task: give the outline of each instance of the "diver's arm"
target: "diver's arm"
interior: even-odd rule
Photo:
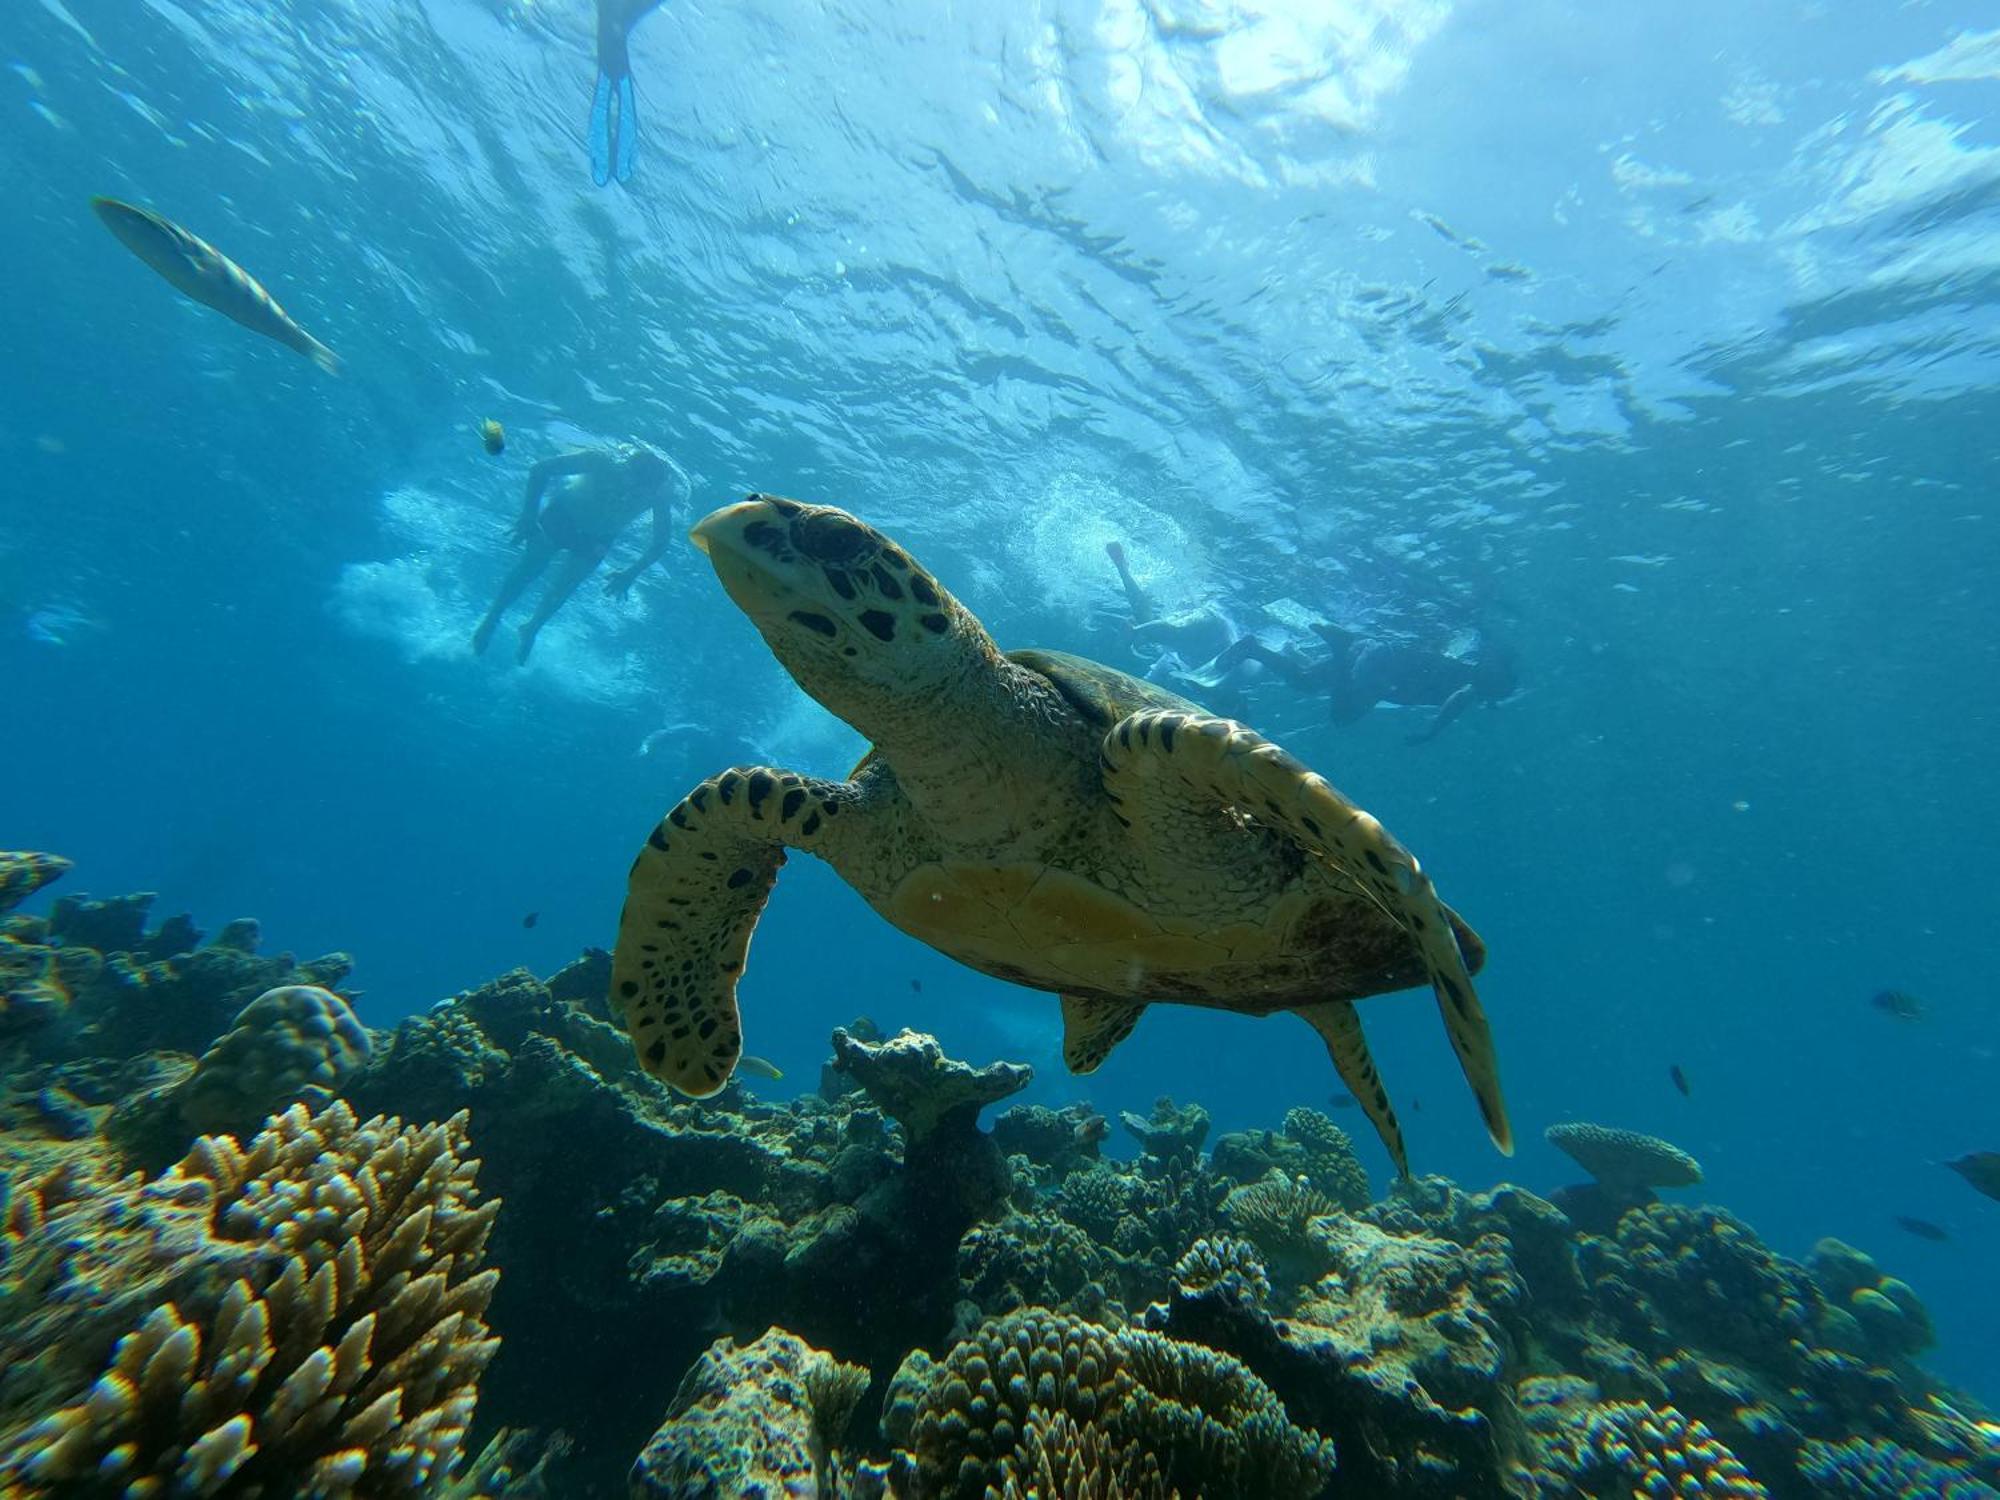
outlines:
[[[606,578],[606,588],[613,596],[623,598],[641,575],[665,556],[674,543],[675,521],[672,503],[663,489],[652,507],[653,521],[651,541],[639,557],[628,567],[616,570]]]
[[[1407,746],[1425,743],[1437,737],[1448,724],[1461,715],[1474,699],[1474,687],[1469,684],[1454,691],[1439,708],[1431,721],[1425,728],[1405,737]]]

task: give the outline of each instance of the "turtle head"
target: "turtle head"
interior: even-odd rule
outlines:
[[[812,506],[769,495],[756,494],[704,517],[690,532],[732,600],[748,615],[781,663],[811,696],[866,735],[878,736],[886,718],[997,654],[981,624],[900,547],[855,517],[834,507]]]

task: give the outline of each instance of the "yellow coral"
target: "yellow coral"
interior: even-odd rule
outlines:
[[[416,1495],[451,1471],[472,1416],[478,1379],[498,1345],[483,1321],[499,1272],[479,1269],[498,1201],[477,1202],[464,1113],[441,1125],[406,1127],[391,1117],[360,1122],[338,1102],[315,1116],[298,1106],[271,1121],[245,1150],[231,1136],[201,1137],[184,1160],[152,1183],[93,1184],[95,1197],[126,1200],[95,1222],[124,1223],[169,1208],[199,1221],[200,1234],[148,1240],[126,1260],[171,1291],[117,1344],[105,1372],[50,1413],[0,1436],[0,1473],[18,1494]],[[9,1233],[28,1243],[75,1227],[64,1211],[49,1212],[47,1183],[28,1208],[8,1207]],[[41,1336],[60,1338],[64,1309],[55,1308]]]

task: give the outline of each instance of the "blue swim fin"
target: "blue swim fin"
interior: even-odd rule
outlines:
[[[599,70],[588,125],[588,138],[593,180],[600,188],[610,180],[612,167],[611,117],[612,81],[608,74]]]
[[[620,183],[628,183],[634,174],[640,134],[635,91],[631,76],[627,73],[618,82],[619,109],[619,126],[617,143],[616,176]]]

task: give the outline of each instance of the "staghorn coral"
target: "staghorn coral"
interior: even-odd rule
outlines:
[[[843,1364],[782,1330],[772,1329],[745,1346],[725,1338],[710,1346],[681,1382],[662,1423],[631,1470],[631,1495],[643,1497],[811,1496],[825,1491],[835,1470],[835,1449],[869,1380],[865,1368]]]
[[[1809,1439],[1802,1445],[1798,1462],[1799,1472],[1813,1487],[1811,1494],[1831,1500],[1909,1500],[1909,1496],[1932,1500],[2000,1500],[2000,1490],[1953,1466],[1941,1464],[1884,1439],[1853,1438],[1838,1442]]]
[[[1062,1414],[1081,1427],[1098,1428],[1116,1451],[1137,1450],[1158,1455],[1167,1466],[1160,1477],[1183,1493],[1219,1500],[1315,1496],[1333,1474],[1333,1445],[1292,1423],[1274,1394],[1236,1359],[1139,1329],[1114,1332],[1058,1312],[1030,1308],[984,1324],[939,1361],[913,1360],[897,1378],[884,1431],[904,1436],[921,1495],[972,1500],[1021,1476],[1031,1429]]]
[[[1526,1382],[1523,1391],[1524,1415],[1537,1450],[1537,1460],[1526,1476],[1545,1500],[1582,1500],[1582,1496],[1640,1500],[1768,1500],[1768,1491],[1706,1427],[1674,1409],[1635,1402],[1600,1403],[1588,1382],[1565,1380]]]
[[[371,1057],[370,1038],[343,997],[316,985],[284,985],[263,992],[237,1015],[230,1029],[201,1056],[191,1076],[174,1093],[178,1114],[189,1127],[202,1132],[234,1131],[301,1097],[310,1107],[324,1104]]]
[[[343,1102],[314,1115],[295,1105],[243,1148],[230,1136],[202,1137],[179,1165],[149,1183],[137,1176],[112,1183],[60,1168],[33,1184],[33,1209],[9,1208],[9,1260],[46,1292],[35,1312],[0,1324],[9,1346],[62,1350],[7,1386],[7,1413],[14,1416],[39,1386],[48,1414],[0,1432],[0,1471],[21,1495],[199,1494],[418,1495],[451,1472],[472,1416],[480,1373],[498,1345],[483,1321],[499,1272],[479,1269],[498,1201],[478,1202],[463,1113],[445,1124],[411,1128],[381,1116],[361,1123]],[[117,1309],[154,1299],[138,1326],[118,1340],[95,1383],[66,1385],[85,1349],[100,1347],[107,1315],[96,1294],[118,1286]]]

